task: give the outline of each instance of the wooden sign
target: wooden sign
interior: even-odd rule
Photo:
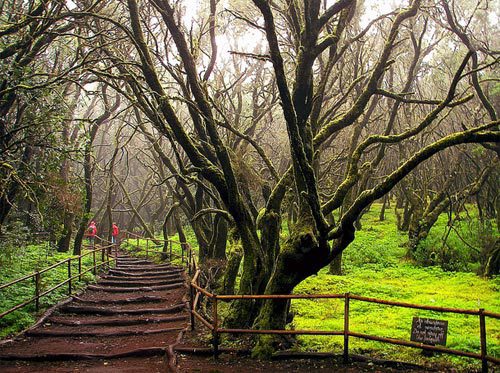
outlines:
[[[411,341],[425,343],[423,344],[435,345],[437,344],[442,345],[446,345],[448,322],[447,320],[440,320],[424,318],[414,317],[412,324],[411,337]]]

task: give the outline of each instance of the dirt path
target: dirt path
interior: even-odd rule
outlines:
[[[0,372],[14,372],[166,372],[175,370],[174,345],[178,343],[184,329],[189,325],[189,315],[185,297],[186,289],[184,271],[180,268],[165,264],[158,265],[148,261],[119,255],[116,269],[111,269],[108,275],[102,276],[96,285],[90,285],[82,296],[74,296],[71,301],[60,306],[45,320],[15,339],[0,344]]]

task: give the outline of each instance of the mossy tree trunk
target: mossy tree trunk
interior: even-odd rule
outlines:
[[[379,215],[379,221],[385,221],[385,214],[386,208],[388,204],[388,195],[384,196],[381,209]]]
[[[339,253],[332,261],[330,264],[329,271],[330,274],[335,275],[342,275],[342,253]]]

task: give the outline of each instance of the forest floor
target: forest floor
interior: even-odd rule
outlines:
[[[117,267],[101,277],[97,284],[88,286],[85,292],[61,303],[47,313],[32,327],[17,337],[0,343],[0,371],[5,373],[18,372],[210,372],[317,372],[422,372],[433,371],[428,367],[421,367],[417,365],[377,360],[372,361],[353,356],[353,362],[344,365],[340,356],[316,358],[280,358],[264,361],[251,358],[248,353],[222,353],[216,361],[210,354],[210,345],[207,341],[207,332],[200,327],[194,332],[190,332],[186,298],[185,277],[181,269],[167,264],[155,264],[145,260],[123,256],[118,258]],[[451,372],[455,370],[446,366],[434,366],[432,370]],[[187,353],[191,348],[206,354]]]
[[[186,332],[177,348],[177,367],[180,372],[193,373],[197,372],[204,373],[227,373],[240,372],[244,373],[259,372],[301,372],[305,373],[318,372],[338,372],[343,373],[366,372],[410,372],[414,373],[427,372],[457,372],[456,368],[446,364],[440,365],[435,363],[432,367],[389,360],[373,359],[357,355],[351,356],[349,363],[344,365],[342,355],[326,354],[320,354],[308,357],[304,354],[284,351],[276,355],[270,360],[258,360],[251,357],[249,348],[238,348],[233,351],[227,349],[225,353],[221,353],[216,360],[210,353],[210,345],[206,343],[207,334],[202,328],[192,332]],[[184,353],[188,348],[198,348],[198,354]]]

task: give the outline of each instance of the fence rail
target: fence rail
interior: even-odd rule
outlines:
[[[182,265],[188,269],[188,274],[190,275],[196,271],[197,267],[195,255],[190,244],[186,242],[181,242],[169,239],[167,240],[145,237],[134,232],[124,231],[123,234],[125,240],[138,249],[143,249],[140,245],[140,240],[146,240],[145,255],[147,259],[152,254],[158,254],[166,257],[170,261],[176,259],[180,259]],[[173,244],[179,245],[181,249],[181,254],[173,253]],[[168,247],[168,250],[158,250],[151,249],[151,243],[153,243],[153,247],[163,246],[164,248]],[[133,244],[132,240],[136,240],[135,245]]]
[[[194,329],[194,318],[199,321],[212,332],[213,355],[217,357],[219,348],[219,335],[223,333],[230,334],[257,334],[280,335],[323,335],[344,336],[343,357],[346,363],[349,359],[349,341],[350,337],[381,342],[439,352],[482,360],[482,372],[488,373],[488,362],[500,364],[500,359],[487,354],[486,317],[500,320],[500,314],[486,311],[482,309],[475,310],[430,306],[400,302],[365,297],[348,293],[342,294],[303,294],[281,295],[219,295],[211,293],[202,287],[198,280],[201,272],[198,268],[191,282],[191,310],[192,328]],[[355,332],[350,330],[349,318],[351,313],[350,308],[351,301],[358,301],[385,305],[447,313],[453,313],[479,316],[481,349],[480,353],[475,353],[422,343]],[[344,299],[344,330],[327,331],[323,330],[269,330],[226,328],[220,327],[218,320],[218,302],[224,301],[241,300],[265,300],[320,299]],[[212,305],[211,321],[207,316],[203,316],[198,310],[199,303],[202,296],[210,298]]]
[[[212,332],[213,355],[217,358],[221,334],[257,334],[280,335],[328,335],[344,337],[343,350],[344,361],[349,361],[349,341],[351,337],[439,352],[482,360],[482,372],[488,372],[488,362],[500,365],[500,359],[487,354],[486,317],[500,320],[500,314],[480,309],[463,309],[423,305],[372,298],[347,293],[343,294],[307,294],[275,295],[218,295],[210,292],[201,286],[199,282],[201,272],[196,263],[194,253],[189,244],[168,240],[155,240],[165,244],[166,241],[170,248],[169,258],[180,258],[183,264],[187,266],[190,275],[194,274],[190,284],[190,297],[191,327],[195,329],[195,320],[197,320]],[[432,311],[434,312],[451,313],[479,316],[481,353],[475,353],[452,349],[442,346],[438,346],[393,338],[384,337],[351,331],[349,321],[351,301],[359,301],[384,305]],[[218,302],[226,302],[234,300],[263,300],[266,299],[281,300],[304,299],[344,299],[344,325],[343,330],[328,331],[322,330],[268,330],[225,328],[219,326]],[[212,315],[211,319],[201,314],[198,310],[200,301],[203,296],[212,299]],[[150,238],[146,238],[139,235],[127,232],[132,237],[137,240],[137,247],[139,247],[139,239],[146,240],[146,253],[148,253]],[[172,242],[181,245],[182,251],[181,256],[172,253]]]
[[[80,255],[62,260],[45,268],[9,282],[5,284],[0,285],[0,291],[6,289],[24,281],[32,279],[35,283],[34,296],[16,305],[0,314],[0,319],[11,313],[28,305],[34,302],[36,311],[39,311],[41,298],[51,293],[64,285],[68,285],[68,295],[71,295],[73,287],[73,281],[77,279],[81,281],[83,275],[91,271],[95,274],[97,274],[98,269],[109,268],[112,262],[115,262],[116,258],[110,255],[110,251],[116,246],[108,245],[97,248],[95,248]],[[46,290],[41,293],[41,280],[43,274],[64,265],[67,265],[67,278],[61,282]],[[93,265],[86,270],[82,270],[82,258],[92,255],[92,259]],[[78,272],[74,274],[72,272],[72,263],[78,263]],[[96,253],[100,253],[101,259],[100,263],[96,257]]]
[[[219,353],[220,334],[258,334],[281,335],[328,335],[344,337],[343,356],[345,361],[349,361],[349,338],[352,337],[439,352],[482,360],[482,372],[488,373],[488,362],[500,365],[500,359],[487,354],[486,316],[493,319],[500,319],[500,314],[480,309],[462,309],[422,305],[365,297],[348,293],[342,294],[239,295],[218,295],[210,292],[201,286],[199,282],[201,271],[198,267],[195,254],[188,242],[179,242],[171,240],[161,240],[149,238],[131,232],[123,231],[126,241],[136,240],[136,248],[141,249],[140,240],[146,240],[146,257],[155,254],[166,255],[169,260],[180,259],[182,264],[187,267],[190,276],[194,274],[190,283],[190,298],[191,328],[195,329],[195,318],[212,332],[213,353],[216,358]],[[350,301],[358,301],[385,305],[447,313],[451,313],[478,316],[480,327],[480,353],[475,353],[452,349],[445,347],[398,339],[383,337],[350,331]],[[344,325],[343,330],[328,331],[322,330],[284,330],[272,329],[268,330],[228,328],[219,327],[218,302],[228,302],[234,300],[259,300],[324,299],[344,299]],[[35,279],[35,296],[0,314],[0,318],[35,301],[37,311],[39,308],[39,299],[60,287],[68,283],[68,294],[72,292],[72,281],[90,271],[97,272],[97,268],[105,266],[109,269],[111,262],[116,261],[116,256],[110,258],[108,248],[114,248],[114,244],[89,251],[76,257],[66,259],[41,270],[12,281],[6,284],[0,285],[0,291],[27,279]],[[40,276],[44,273],[66,263],[68,267],[68,278],[50,289],[40,293]],[[198,311],[200,301],[203,296],[212,299],[212,320]],[[93,254],[93,266],[82,272],[81,261],[83,257]],[[78,273],[73,275],[71,271],[71,262],[78,259]],[[157,248],[159,243],[165,247],[162,251],[151,249],[150,244],[151,240]],[[181,246],[181,255],[174,253],[172,247],[174,243]],[[101,253],[101,263],[96,263],[96,251]]]
[[[116,265],[116,251],[114,257],[112,252],[116,247],[116,245],[101,237],[95,236],[98,242],[106,244],[105,245],[85,252],[80,255],[62,260],[47,267],[29,274],[0,285],[0,291],[7,289],[21,282],[28,280],[33,280],[35,284],[34,295],[0,314],[0,319],[11,313],[35,302],[35,310],[38,312],[40,308],[40,299],[65,285],[68,285],[68,295],[71,295],[73,286],[75,280],[81,281],[83,275],[91,271],[96,275],[99,269],[109,269],[114,261]],[[188,268],[190,273],[195,271],[197,267],[194,253],[190,245],[185,242],[167,241],[148,238],[143,237],[134,233],[125,231],[121,233],[128,239],[132,238],[137,239],[137,247],[139,247],[139,239],[146,240],[146,258],[151,254],[168,254],[169,259],[180,259],[182,264]],[[63,265],[67,265],[67,278],[46,290],[41,291],[41,285],[42,275]],[[150,249],[150,241],[168,242],[169,246],[169,252],[159,251]],[[86,269],[82,269],[82,258],[92,255],[92,266]],[[181,255],[174,253],[172,249],[173,242],[181,246]],[[73,273],[71,265],[77,262],[78,268],[77,272]]]

